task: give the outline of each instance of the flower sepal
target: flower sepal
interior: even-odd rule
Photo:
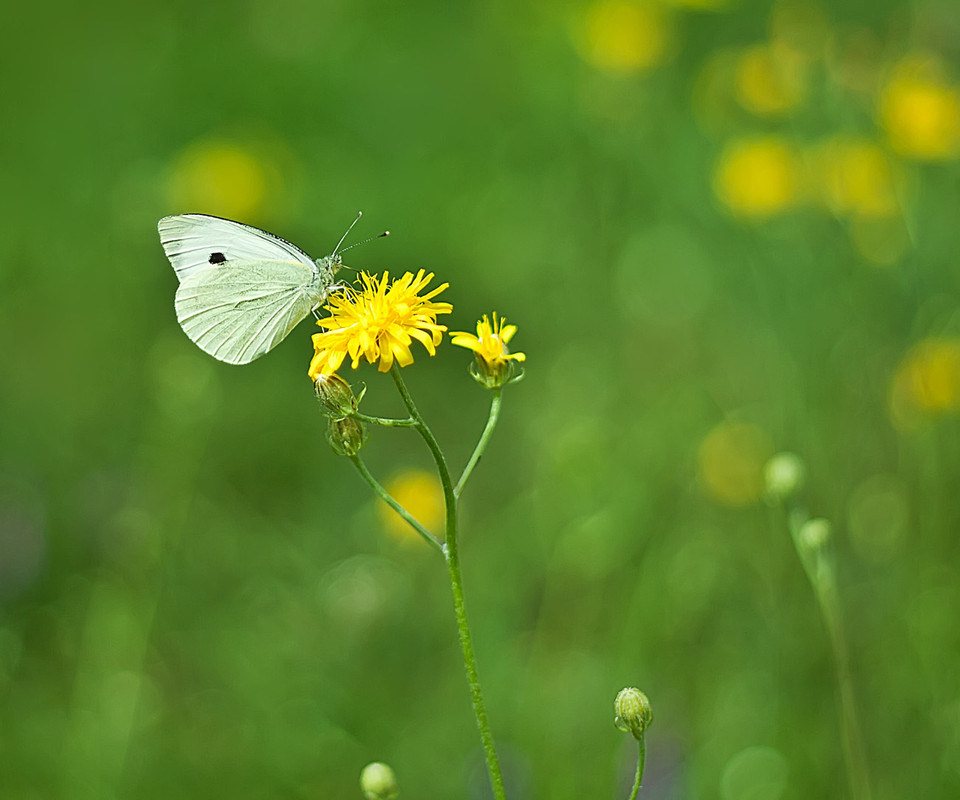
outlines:
[[[356,455],[365,443],[368,435],[366,427],[358,420],[349,417],[340,419],[330,418],[328,422],[327,439],[332,449],[339,455],[351,457]]]
[[[366,390],[366,385],[361,390],[359,396],[355,395],[349,383],[335,373],[328,374],[322,372],[316,376],[314,383],[316,393],[325,414],[331,418],[341,420],[351,416],[357,412]]]

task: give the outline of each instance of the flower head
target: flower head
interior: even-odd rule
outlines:
[[[379,361],[378,370],[387,373],[395,362],[402,368],[414,361],[410,345],[415,341],[420,342],[432,357],[447,327],[436,323],[437,314],[452,312],[451,303],[431,302],[433,298],[449,286],[445,283],[422,296],[418,294],[433,278],[435,274],[419,270],[416,276],[408,272],[391,284],[387,272],[381,277],[363,272],[360,276],[362,287],[358,290],[349,288],[332,296],[325,307],[331,314],[316,323],[327,331],[313,335],[315,351],[309,370],[310,379],[316,380],[317,376],[335,372],[349,354],[352,368],[356,368],[363,357],[370,364]]]
[[[652,709],[648,698],[642,691],[633,687],[629,687],[620,691],[615,700],[615,726],[622,731],[629,732],[637,739],[642,739],[645,731],[652,721]]]
[[[507,345],[517,331],[516,325],[507,325],[505,319],[492,312],[493,323],[486,314],[477,324],[477,336],[464,332],[451,332],[451,340],[454,345],[465,347],[474,351],[477,363],[472,373],[477,380],[488,388],[494,388],[504,385],[514,378],[516,367],[514,362],[524,362],[525,353],[510,353]]]

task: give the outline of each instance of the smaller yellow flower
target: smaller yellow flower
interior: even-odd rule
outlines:
[[[752,424],[730,421],[721,423],[708,433],[700,446],[698,456],[700,478],[704,491],[710,498],[727,507],[745,507],[757,501],[763,494],[765,486],[764,467],[773,453],[773,446],[765,431]]]
[[[960,413],[960,339],[952,337],[930,337],[917,344],[902,360],[893,377],[890,396],[890,411],[896,425],[904,430],[916,427],[923,417],[932,417]]]
[[[803,102],[806,92],[807,71],[803,56],[785,45],[774,43],[767,45],[758,45],[748,48],[739,56],[736,71],[736,87],[737,99],[745,109],[760,116],[774,116],[785,115],[797,109]]]
[[[933,161],[953,159],[960,156],[960,87],[948,80],[944,74],[945,70],[940,60],[933,57],[912,56],[904,59],[895,65],[881,93],[879,110],[882,123],[887,130],[891,146],[899,153],[909,158]]]
[[[628,0],[599,0],[588,7],[581,27],[575,34],[578,46],[585,61],[597,68],[608,72],[624,74],[649,69],[664,61],[668,54],[671,35],[670,15],[659,3]]]
[[[443,489],[436,475],[427,471],[416,469],[410,469],[392,477],[384,486],[391,496],[428,530],[442,529],[445,510]],[[377,512],[385,531],[393,537],[405,543],[422,544],[424,541],[418,533],[385,502],[377,500]]]
[[[518,329],[515,325],[507,325],[505,319],[492,312],[493,323],[486,314],[477,324],[477,336],[466,332],[450,332],[452,344],[474,350],[479,371],[471,370],[476,380],[490,389],[502,386],[514,379],[516,369],[515,364],[525,361],[525,353],[510,353],[507,345]]]
[[[772,136],[746,138],[734,141],[722,153],[714,175],[714,191],[733,214],[743,218],[762,220],[790,210],[798,204],[802,195],[804,178],[801,159],[794,145],[784,138]]]
[[[381,277],[364,273],[360,275],[361,286],[359,290],[348,288],[332,296],[325,307],[331,314],[316,323],[327,331],[312,335],[315,351],[308,373],[314,382],[319,375],[335,373],[349,354],[354,370],[362,357],[371,364],[379,361],[378,370],[387,373],[395,363],[402,368],[414,361],[411,346],[414,341],[420,342],[432,357],[447,327],[436,323],[437,314],[452,312],[452,304],[431,300],[449,286],[446,282],[422,296],[418,293],[427,286],[435,274],[419,270],[416,276],[408,272],[391,284],[387,272]]]

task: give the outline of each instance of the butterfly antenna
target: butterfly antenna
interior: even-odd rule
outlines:
[[[361,245],[378,238],[382,238],[390,235],[390,231],[388,230],[382,233],[362,241],[349,246],[338,252],[342,253],[348,250]]]
[[[334,247],[333,255],[338,254],[340,246],[349,234],[352,229],[362,216],[362,211],[358,211],[358,213],[356,217],[347,230],[343,235],[335,248]]]

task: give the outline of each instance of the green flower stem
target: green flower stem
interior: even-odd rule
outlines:
[[[501,388],[495,388],[493,392],[488,420],[475,449],[461,475],[454,490],[455,497],[459,498],[466,483],[484,451],[497,423],[501,406]]]
[[[645,762],[645,737],[642,733],[638,739],[638,760],[636,774],[634,784],[628,800],[634,800],[637,798],[641,785]]]
[[[497,755],[485,708],[465,606],[457,540],[457,498],[445,458],[435,437],[419,413],[395,363],[391,372],[399,392],[418,431],[425,441],[436,463],[444,493],[446,512],[446,533],[442,552],[447,563],[451,585],[460,643],[474,711],[483,747],[492,788],[497,800],[506,800],[505,789]]]
[[[387,427],[416,427],[416,422],[412,418],[402,419],[385,418],[367,415],[357,411],[349,415],[354,419],[371,424],[375,424]]]
[[[371,474],[364,463],[358,455],[353,455],[350,459],[361,475],[383,501],[385,502],[422,536],[426,542],[443,554],[444,550],[442,542],[425,528],[402,506],[397,502]]]
[[[841,606],[833,564],[829,556],[821,551],[811,555],[802,545],[799,538],[800,529],[807,520],[807,513],[796,507],[788,515],[788,526],[797,551],[815,594],[827,632],[834,657],[839,698],[843,748],[852,800],[870,800],[872,796],[869,775],[856,706],[848,645],[842,620]]]

